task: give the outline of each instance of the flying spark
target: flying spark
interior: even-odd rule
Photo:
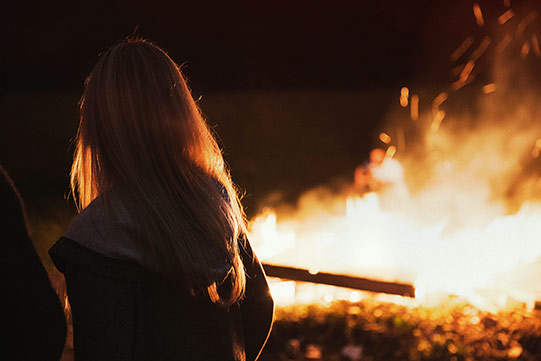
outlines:
[[[432,103],[432,107],[433,115],[435,115],[439,110],[440,105],[447,100],[448,96],[446,92],[443,92],[434,98],[434,99]]]
[[[463,42],[450,56],[450,59],[454,62],[458,60],[471,46],[474,42],[474,38],[472,36],[468,36]]]
[[[479,26],[483,26],[484,24],[484,20],[482,11],[479,5],[480,4],[474,3],[473,6],[473,10],[476,20],[476,21]]]
[[[410,112],[410,116],[413,121],[415,121],[419,119],[419,97],[417,94],[413,94],[411,98]]]
[[[439,110],[434,118],[433,123],[432,121],[431,128],[432,132],[437,132],[440,127],[441,123],[445,117],[446,113],[442,110]]]
[[[530,43],[529,42],[525,42],[522,47],[521,50],[521,55],[522,59],[526,59],[530,51],[531,47]]]
[[[486,36],[485,36],[478,47],[476,49],[471,55],[470,60],[476,61],[482,56],[489,46],[491,42],[491,41],[490,37]]]
[[[505,24],[505,23],[513,17],[515,16],[514,10],[510,9],[508,10],[498,17],[498,23],[501,25]]]
[[[534,34],[532,34],[531,39],[532,47],[537,57],[541,57],[541,50],[540,48],[538,39],[536,35]]]
[[[538,13],[536,12],[531,12],[521,21],[517,27],[516,33],[517,37],[521,37],[528,25],[538,18]]]
[[[397,149],[396,147],[391,145],[387,148],[385,156],[387,158],[393,158],[397,151]]]
[[[488,94],[492,93],[496,91],[496,85],[493,83],[489,83],[491,84],[487,84],[482,87],[482,91],[484,94]]]
[[[473,60],[469,60],[465,65],[459,77],[459,78],[461,82],[466,82],[468,78],[471,74],[475,66],[475,62]]]
[[[499,43],[496,50],[500,53],[504,51],[507,46],[512,42],[512,37],[508,34],[507,33]]]
[[[392,139],[387,133],[383,132],[382,131],[379,135],[379,139],[384,143],[386,144],[390,144],[392,140]]]
[[[409,90],[407,87],[403,87],[401,88],[400,99],[400,105],[405,108],[406,107],[408,106],[409,96]]]

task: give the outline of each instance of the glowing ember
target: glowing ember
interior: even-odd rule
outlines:
[[[498,23],[501,25],[505,24],[505,23],[513,17],[515,16],[514,10],[510,9],[498,17]]]
[[[484,24],[484,20],[481,8],[480,8],[479,4],[475,3],[473,5],[473,10],[477,24],[480,26],[483,26]]]
[[[486,51],[491,43],[491,41],[490,37],[486,36],[485,36],[479,45],[472,54],[470,58],[470,60],[474,62],[478,60]]]
[[[526,58],[530,51],[531,47],[529,42],[525,42],[522,47],[521,52],[521,56],[524,60]]]
[[[534,34],[532,34],[531,37],[531,41],[533,50],[537,57],[541,57],[541,51],[538,40],[537,36]]]
[[[439,127],[440,127],[441,123],[445,117],[446,113],[442,110],[438,110],[436,114],[432,123],[431,128],[432,132],[434,132],[438,131]]]
[[[443,92],[434,98],[434,99],[432,103],[432,111],[434,116],[436,115],[439,110],[440,105],[447,100],[448,96],[447,93]]]
[[[400,97],[400,104],[402,107],[406,107],[408,106],[409,96],[409,90],[407,87],[403,87],[401,90]]]
[[[387,133],[383,132],[382,131],[379,135],[379,139],[384,143],[386,144],[390,144],[392,140],[392,139]]]
[[[454,62],[458,60],[469,48],[473,45],[474,41],[473,37],[469,36],[464,41],[450,56],[450,59]]]
[[[497,47],[497,49],[496,49],[498,53],[502,53],[505,49],[512,41],[512,36],[508,34],[506,34],[500,42]]]
[[[395,146],[392,145],[388,147],[386,152],[385,153],[385,157],[388,158],[393,158],[396,153],[397,149]]]
[[[410,115],[411,120],[415,121],[419,119],[419,96],[415,94],[411,98]]]
[[[470,76],[475,66],[475,61],[473,60],[469,60],[464,66],[461,71],[459,75],[459,79],[452,84],[452,86],[454,90],[458,90],[471,81]],[[472,58],[477,58],[481,55],[476,55],[479,54],[483,54],[478,51],[481,47],[482,43],[478,49],[476,49],[476,50],[472,56]]]
[[[538,18],[538,16],[537,12],[531,12],[521,21],[517,27],[516,34],[517,37],[521,37],[528,26]]]
[[[493,83],[489,83],[491,84],[487,84],[482,87],[482,91],[484,94],[488,94],[492,93],[496,91],[496,85]]]
[[[460,80],[463,82],[465,82],[468,78],[470,75],[475,65],[475,62],[471,60],[466,63],[466,64],[460,75]]]

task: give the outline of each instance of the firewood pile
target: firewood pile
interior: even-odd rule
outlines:
[[[315,360],[336,361],[445,360],[461,361],[494,360],[541,360],[541,311],[530,310],[524,305],[518,304],[497,312],[484,311],[462,301],[451,299],[435,307],[407,306],[371,300],[364,300],[358,303],[339,301],[328,304],[293,305],[276,309],[274,326],[266,347],[260,357],[260,361]]]

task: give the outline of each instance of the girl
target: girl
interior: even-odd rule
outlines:
[[[112,47],[101,56],[85,84],[85,90],[80,103],[80,119],[70,185],[81,210],[64,235],[49,251],[56,266],[64,274],[73,319],[75,360],[256,360],[266,340],[272,323],[273,305],[264,273],[246,238],[246,226],[242,207],[216,142],[191,95],[179,68],[162,49],[143,39],[127,39]]]

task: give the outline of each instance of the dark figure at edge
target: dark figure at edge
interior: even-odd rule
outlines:
[[[4,360],[40,361],[59,360],[63,351],[66,335],[66,323],[61,303],[52,287],[46,272],[27,232],[24,207],[21,197],[4,169],[0,165],[0,228],[2,232],[1,238],[4,249],[2,253],[2,273],[5,281],[4,286],[4,299],[8,299],[3,310],[2,325],[4,330],[2,356]]]

